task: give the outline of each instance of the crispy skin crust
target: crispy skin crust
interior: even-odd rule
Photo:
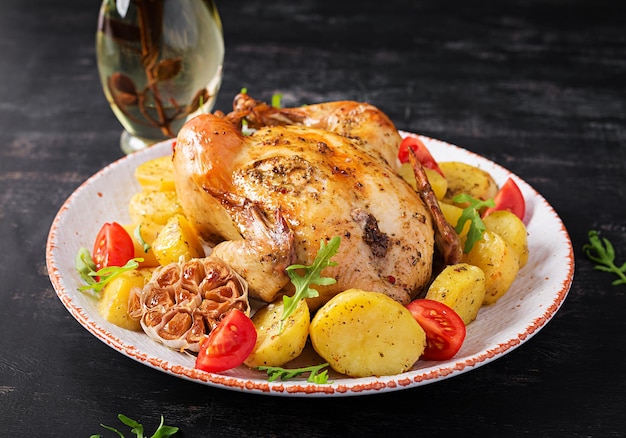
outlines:
[[[338,254],[333,259],[339,265],[325,269],[324,275],[336,278],[337,284],[318,288],[321,297],[309,302],[314,309],[341,291],[353,287],[385,293],[401,303],[407,303],[431,281],[434,235],[431,215],[418,195],[395,171],[386,158],[392,150],[394,161],[400,137],[385,115],[370,105],[341,102],[281,111],[281,115],[298,113],[299,124],[279,124],[263,127],[250,136],[242,136],[237,124],[242,110],[227,115],[201,115],[188,122],[180,132],[175,152],[176,185],[183,209],[203,237],[214,244],[245,238],[253,225],[230,203],[216,193],[227,193],[230,199],[240,199],[256,207],[271,229],[281,229],[275,218],[278,210],[292,233],[296,264],[311,265],[322,241],[339,235],[342,240]],[[257,260],[238,272],[245,278],[260,275],[269,252],[283,261],[289,248],[277,234],[266,245],[247,246],[245,257],[256,254]],[[251,285],[250,294],[268,301],[282,293],[290,293],[290,282],[276,291],[260,291]],[[347,115],[350,122],[336,120],[338,115],[359,113],[359,124]],[[233,263],[244,254],[235,251],[222,251],[229,254]],[[257,111],[255,123],[261,123],[259,112],[265,117],[274,110]],[[304,124],[302,120],[318,120],[316,127]],[[280,269],[274,269],[273,280],[280,276]],[[328,121],[320,122],[324,113]]]

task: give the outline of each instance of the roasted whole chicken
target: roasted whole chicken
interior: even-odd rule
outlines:
[[[241,93],[235,99],[233,112],[200,115],[187,122],[178,135],[173,158],[176,188],[185,214],[212,249],[211,255],[222,259],[248,282],[250,296],[269,302],[281,294],[293,293],[285,268],[294,263],[311,265],[322,242],[341,236],[339,252],[332,258],[338,265],[325,269],[324,276],[335,277],[337,284],[316,288],[321,296],[308,302],[313,310],[338,293],[350,287],[381,292],[405,304],[418,294],[431,280],[436,227],[430,205],[397,174],[397,152],[401,138],[396,128],[385,114],[369,104],[350,101],[332,102],[296,108],[275,108]],[[243,119],[253,132],[244,136],[241,128]]]

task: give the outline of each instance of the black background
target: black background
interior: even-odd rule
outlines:
[[[52,220],[65,199],[90,175],[123,155],[118,147],[121,128],[105,101],[97,74],[94,45],[99,3],[95,1],[3,0],[0,11],[0,436],[110,436],[99,424],[118,425],[118,412],[141,421],[152,432],[163,414],[167,424],[180,426],[184,437],[427,436],[458,433],[469,436],[596,437],[623,436],[626,432],[625,330],[626,286],[612,286],[613,275],[596,271],[581,250],[590,229],[597,229],[614,243],[620,263],[626,261],[626,31],[626,2],[618,0],[337,1],[217,1],[224,25],[226,49],[224,80],[216,107],[227,111],[235,94],[244,86],[255,97],[269,99],[274,92],[282,93],[284,106],[342,99],[369,101],[384,110],[400,128],[438,138],[478,153],[510,169],[539,191],[561,216],[572,238],[576,260],[575,278],[567,300],[552,321],[532,339],[497,361],[451,379],[414,389],[362,397],[324,399],[267,397],[211,388],[175,378],[133,362],[97,340],[73,319],[57,298],[45,270],[45,243]]]

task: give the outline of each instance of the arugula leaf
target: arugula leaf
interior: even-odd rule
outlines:
[[[75,261],[75,267],[81,277],[87,284],[79,287],[78,290],[82,292],[90,291],[96,295],[103,289],[105,285],[121,274],[127,271],[133,270],[138,268],[140,262],[144,260],[143,258],[134,258],[130,260],[122,267],[112,266],[103,268],[95,272],[96,266],[87,248],[81,247],[78,252]]]
[[[282,99],[283,95],[280,93],[274,93],[272,96],[271,102],[271,106],[275,108],[281,108],[282,104]]]
[[[88,249],[82,246],[79,250],[75,259],[75,268],[78,272],[83,280],[89,284],[95,283],[95,280],[91,274],[91,273],[96,271],[96,266],[94,262]]]
[[[202,113],[207,113],[206,108],[204,108],[204,97],[202,93],[200,93],[198,100],[198,108],[200,108],[203,110]]]
[[[594,269],[605,272],[615,273],[619,278],[613,281],[612,285],[626,284],[626,263],[625,263],[618,267],[615,263],[615,251],[613,246],[607,238],[600,238],[599,234],[595,229],[588,232],[589,243],[584,245],[583,246],[583,250],[589,259],[590,259],[596,263]]]
[[[248,127],[248,122],[245,118],[241,120],[242,126],[241,130],[242,134],[242,135],[247,136],[252,135],[257,130]]]
[[[281,327],[278,332],[282,331],[282,324],[295,310],[299,302],[303,299],[316,297],[320,294],[309,286],[313,284],[323,286],[337,283],[334,278],[321,276],[321,271],[327,267],[337,265],[337,263],[329,260],[337,253],[340,243],[340,236],[335,236],[326,245],[323,239],[320,242],[320,248],[311,266],[306,266],[297,264],[291,265],[286,268],[289,277],[296,290],[292,297],[284,296],[283,301],[284,306],[281,318]],[[302,268],[305,272],[302,276],[295,271]]]
[[[143,431],[144,433],[143,425],[132,419],[122,414],[118,414],[118,417],[121,422],[128,426],[132,428],[131,431],[133,433],[139,438],[143,438]]]
[[[470,220],[470,227],[466,239],[463,251],[466,254],[470,252],[476,242],[480,241],[486,228],[480,216],[479,210],[484,207],[493,207],[495,204],[493,199],[489,199],[484,201],[474,198],[470,195],[465,193],[461,193],[453,198],[453,202],[458,203],[470,203],[467,207],[463,209],[461,216],[459,218],[455,227],[455,231],[459,234],[463,231],[466,222]]]
[[[118,419],[124,424],[131,427],[131,432],[138,438],[144,438],[144,429],[142,424],[122,414],[118,414]],[[167,438],[172,436],[178,432],[180,428],[164,425],[164,417],[161,416],[159,427],[150,438]],[[122,432],[113,427],[100,424],[100,426],[117,434],[121,438],[125,438]],[[101,435],[91,435],[91,438],[102,438]]]
[[[115,433],[121,438],[125,438],[123,434],[121,432],[114,428],[109,426],[103,425],[105,424],[100,424],[100,426],[110,431]],[[102,435],[96,434],[98,435],[91,435],[90,438],[102,438]]]
[[[328,367],[329,363],[323,363],[323,364],[300,368],[288,369],[280,367],[266,366],[261,366],[256,369],[262,371],[266,371],[269,377],[267,380],[271,382],[279,379],[282,380],[286,380],[294,378],[305,373],[310,373],[307,379],[308,382],[320,384],[328,384],[328,370],[321,371]]]
[[[147,253],[151,248],[151,247],[143,238],[141,232],[141,224],[140,224],[135,228],[134,232],[134,236],[139,243],[143,247],[144,253]]]

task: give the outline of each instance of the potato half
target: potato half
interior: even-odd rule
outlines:
[[[133,319],[128,315],[129,305],[129,299],[131,292],[134,288],[143,288],[146,283],[150,280],[152,273],[152,269],[148,268],[143,268],[124,272],[107,283],[103,289],[102,293],[97,305],[97,309],[100,315],[109,322],[125,329],[136,331],[141,331],[141,327],[140,322]]]
[[[448,265],[437,276],[429,287],[425,298],[441,302],[449,306],[459,314],[466,325],[475,320],[484,300],[486,292],[486,282],[485,275],[480,267],[463,263],[452,265]]]
[[[519,256],[519,262],[520,268],[526,265],[529,257],[529,250],[527,240],[527,230],[523,222],[514,214],[509,211],[503,210],[496,211],[483,218],[483,221],[487,230],[492,231],[501,236]]]
[[[258,310],[252,318],[257,331],[257,341],[253,351],[244,363],[251,368],[262,366],[280,366],[299,356],[306,344],[308,336],[310,321],[310,314],[306,300],[299,301],[295,311],[283,323],[281,328],[280,321],[284,310],[283,298],[280,297],[273,302]]]
[[[317,353],[328,362],[335,371],[354,377],[393,375],[408,371],[422,354],[426,345],[425,332],[405,307],[382,293],[372,292],[355,289],[349,289],[335,296],[319,309],[311,322],[309,333],[312,344]]]
[[[485,231],[481,240],[477,242],[468,254],[464,254],[463,261],[468,264],[478,266],[485,273],[486,291],[483,304],[492,304],[498,301],[509,289],[518,274],[519,268],[519,256],[503,238],[499,234],[489,231]]]
[[[498,191],[498,187],[492,176],[486,171],[475,166],[460,162],[440,162],[439,165],[447,180],[447,192],[443,199],[444,202],[453,203],[452,199],[457,195],[462,193],[466,193],[477,199],[487,200],[494,197]]]
[[[167,191],[171,191],[175,190],[174,177],[174,169],[171,155],[159,157],[140,164],[135,170],[135,177],[142,187],[148,190]]]
[[[205,256],[203,245],[198,235],[188,220],[182,214],[177,214],[169,218],[167,222],[159,232],[152,244],[152,251],[156,259],[160,265],[166,265],[170,263],[176,263],[182,258],[186,261],[196,258],[200,258]]]

